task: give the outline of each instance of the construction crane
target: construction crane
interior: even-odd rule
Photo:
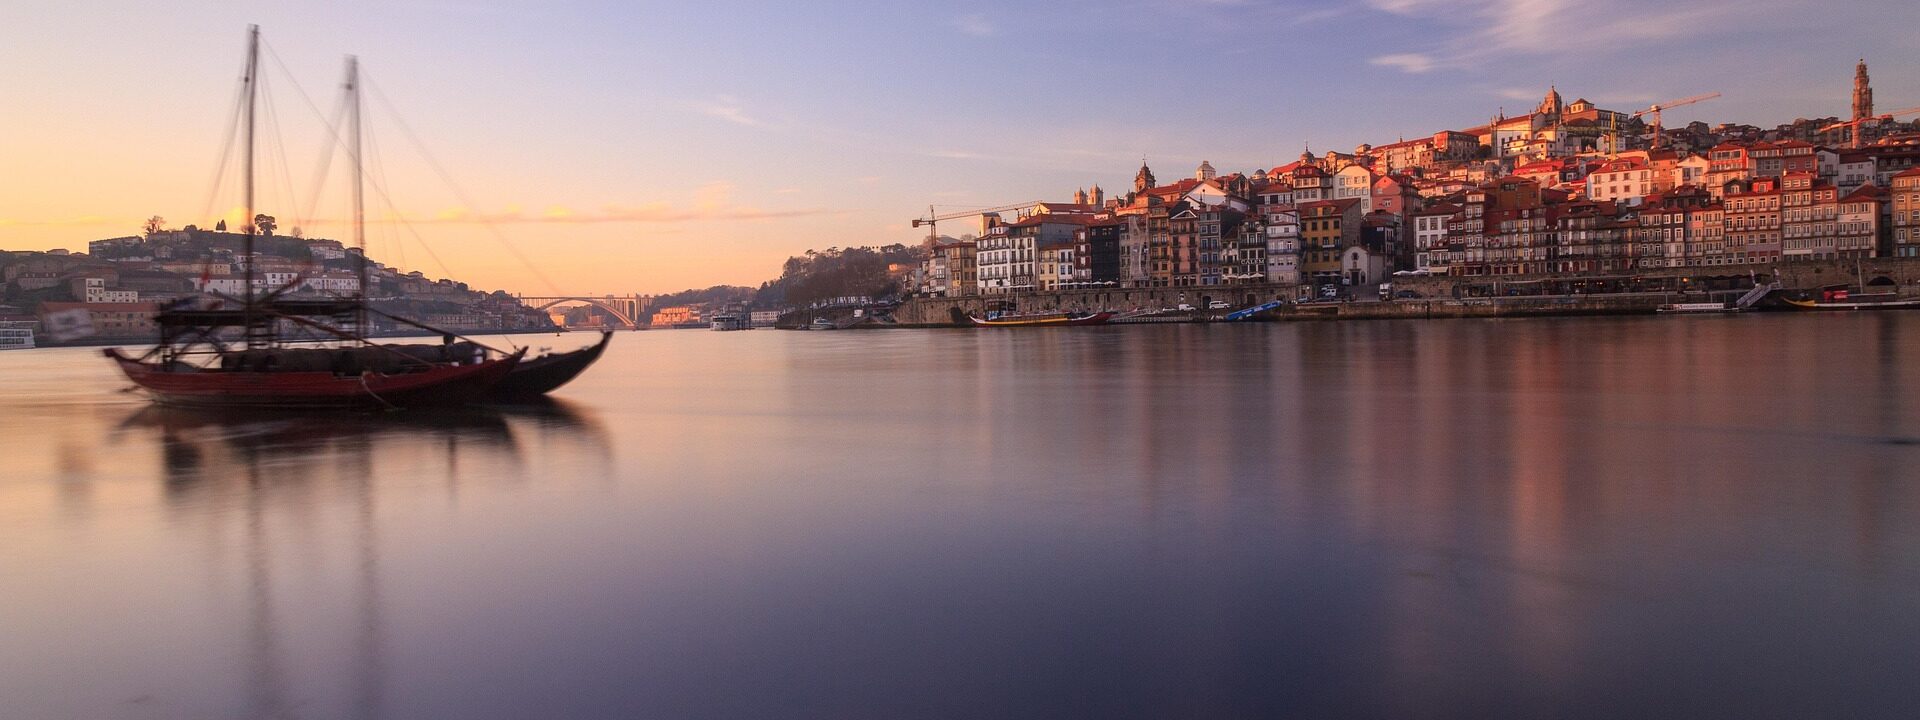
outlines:
[[[1818,131],[1822,134],[1842,128],[1850,128],[1849,149],[1857,149],[1862,148],[1861,125],[1871,122],[1892,121],[1898,116],[1920,114],[1920,107],[1913,107],[1873,116],[1864,117],[1849,121],[1837,123],[1822,128]]]
[[[1704,94],[1698,95],[1653,105],[1646,109],[1632,114],[1636,118],[1651,114],[1654,134],[1652,149],[1659,149],[1662,136],[1661,112],[1666,109],[1694,104],[1721,97],[1721,92],[1711,92]]]
[[[1720,92],[1712,92],[1656,104],[1627,116],[1634,118],[1640,118],[1651,114],[1654,133],[1651,149],[1660,149],[1662,135],[1661,114],[1663,110],[1694,104],[1721,97]],[[1613,131],[1613,154],[1617,154],[1619,138],[1617,123],[1620,115],[1615,113],[1612,117]]]
[[[927,217],[917,218],[912,221],[912,227],[916,228],[924,225],[929,227],[929,240],[938,239],[937,226],[938,221],[966,218],[976,218],[983,215],[996,214],[1027,209],[1039,205],[1041,201],[1031,201],[1027,202],[944,214],[937,214],[933,206],[929,205],[929,211]]]

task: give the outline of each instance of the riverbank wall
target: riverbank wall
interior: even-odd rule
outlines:
[[[1920,295],[1920,258],[1880,258],[1861,260],[1793,261],[1771,265],[1739,265],[1711,267],[1640,269],[1630,273],[1637,281],[1713,289],[1687,292],[1665,291],[1600,294],[1531,294],[1544,284],[1601,279],[1596,277],[1557,275],[1391,277],[1396,292],[1410,291],[1420,297],[1379,302],[1310,303],[1284,307],[1266,316],[1280,320],[1512,317],[1652,313],[1661,304],[1730,299],[1757,280],[1777,279],[1785,289],[1812,289],[1835,284],[1869,284],[1906,296]],[[1238,308],[1307,296],[1309,288],[1288,284],[1249,284],[1198,287],[1114,288],[909,299],[892,316],[902,327],[952,326],[952,309],[982,316],[988,309],[1009,306],[1028,313],[1175,308],[1184,304],[1200,309],[1191,318],[1199,320],[1212,300]]]

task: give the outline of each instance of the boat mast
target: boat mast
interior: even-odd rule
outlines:
[[[351,122],[350,138],[353,169],[352,217],[353,240],[360,253],[356,265],[358,292],[356,307],[356,330],[363,335],[368,334],[366,305],[367,289],[367,251],[364,234],[364,183],[362,153],[362,127],[361,104],[358,80],[358,65],[356,56],[347,56],[347,75],[345,88],[350,102]]]
[[[256,347],[260,339],[255,329],[254,282],[254,248],[255,218],[254,201],[255,103],[257,92],[259,29],[257,25],[250,25],[247,64],[243,80],[245,87],[244,175],[243,259],[244,295],[244,331],[248,349]]]

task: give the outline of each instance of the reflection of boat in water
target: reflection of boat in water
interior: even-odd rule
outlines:
[[[523,360],[494,385],[488,395],[491,400],[510,400],[542,396],[566,384],[594,363],[609,345],[613,332],[603,331],[600,341],[591,346],[567,352],[547,354]]]
[[[120,429],[155,429],[166,433],[203,432],[232,445],[264,449],[280,448],[295,452],[327,444],[332,440],[393,434],[399,436],[411,435],[456,436],[490,445],[512,443],[512,434],[507,421],[508,414],[490,406],[423,408],[415,412],[384,414],[339,413],[320,412],[295,415],[249,408],[205,408],[156,405],[143,408],[121,421]]]
[[[980,327],[1057,327],[1102,325],[1108,323],[1115,315],[1111,312],[1031,314],[1018,314],[1014,313],[992,314],[984,319],[966,313],[955,307],[951,312],[954,322],[963,326]]]

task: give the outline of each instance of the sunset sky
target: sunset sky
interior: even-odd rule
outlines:
[[[719,283],[756,284],[777,274],[781,260],[804,249],[917,241],[907,222],[933,204],[949,209],[1041,199],[1063,200],[1092,182],[1123,191],[1144,156],[1163,180],[1187,174],[1204,158],[1224,172],[1281,164],[1301,151],[1387,142],[1483,122],[1499,108],[1521,113],[1555,83],[1564,94],[1622,110],[1714,90],[1724,98],[1667,114],[1667,123],[1741,121],[1764,125],[1847,112],[1854,60],[1868,59],[1881,111],[1920,105],[1920,49],[1911,38],[1920,14],[1912,0],[1869,0],[1832,5],[1779,0],[1575,3],[1570,0],[1171,1],[1006,3],[482,2],[85,2],[8,4],[0,10],[0,86],[9,105],[0,122],[0,249],[83,248],[88,240],[135,233],[148,215],[203,225],[240,204],[231,176],[217,195],[212,186],[243,56],[245,25],[258,22],[270,52],[263,63],[279,140],[263,136],[259,208],[313,236],[345,238],[345,184],[336,159],[322,195],[313,190],[327,135],[319,115],[336,107],[343,55],[358,54],[369,78],[370,167],[387,193],[372,191],[370,243],[378,259],[491,287],[526,292],[654,293]],[[410,142],[409,127],[465,192],[454,191]],[[530,274],[503,240],[541,266]]]

